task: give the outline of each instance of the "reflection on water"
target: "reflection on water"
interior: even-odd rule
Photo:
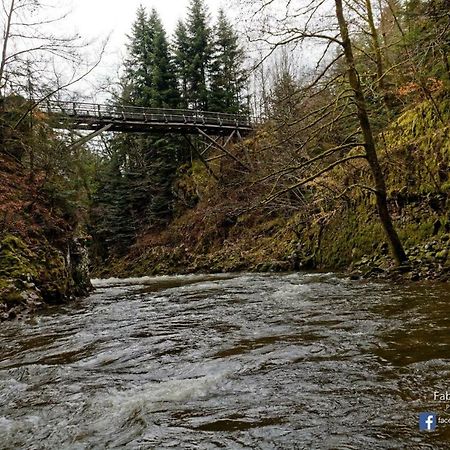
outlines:
[[[0,332],[0,449],[188,448],[197,449],[225,448],[410,449],[445,449],[450,441],[450,425],[439,427],[435,433],[418,432],[418,413],[428,410],[443,414],[447,404],[434,402],[432,393],[450,391],[450,296],[447,285],[395,285],[349,281],[330,274],[239,275],[161,277],[124,280],[96,280],[97,291],[90,298],[68,306],[55,308],[24,322],[3,323]]]

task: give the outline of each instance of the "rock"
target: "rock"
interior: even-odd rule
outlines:
[[[382,255],[387,255],[389,252],[389,246],[385,241],[380,247],[380,251]]]
[[[14,235],[6,235],[0,242],[0,319],[20,318],[23,314],[37,309],[46,303],[60,303],[86,294],[92,289],[89,277],[86,241],[82,238],[76,238],[69,246],[69,250],[65,254],[55,245],[51,245],[48,241],[38,240],[28,243]]]
[[[440,220],[436,220],[433,225],[433,235],[434,237],[438,233],[441,228],[442,224],[441,224]]]
[[[411,273],[410,277],[408,278],[412,281],[419,281],[420,279],[420,277],[418,273]]]
[[[378,267],[373,267],[363,274],[363,278],[368,278],[372,276],[377,275],[384,273],[384,270]]]
[[[363,274],[361,271],[357,270],[350,273],[349,276],[350,280],[357,280],[361,279],[361,278]]]
[[[308,257],[307,257],[300,262],[299,267],[300,269],[305,270],[311,270],[316,268],[315,257],[313,254],[312,256]]]
[[[411,271],[412,269],[411,265],[407,263],[406,263],[399,265],[392,268],[392,272],[401,273],[407,273]]]
[[[89,253],[86,245],[89,238],[85,236],[78,236],[72,240],[69,246],[68,260],[67,263],[74,285],[75,295],[80,296],[86,295],[90,291],[92,290],[89,273]]]
[[[440,251],[435,254],[435,258],[439,260],[446,260],[448,257],[448,249],[443,249],[445,250]]]

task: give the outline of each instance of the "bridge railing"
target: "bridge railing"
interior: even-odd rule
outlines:
[[[252,127],[252,120],[250,116],[246,115],[184,109],[148,108],[144,107],[108,105],[82,102],[50,101],[47,104],[47,109],[49,113],[74,118],[84,119],[85,118],[95,118],[106,120],[137,122],[148,122],[188,124],[248,127]]]

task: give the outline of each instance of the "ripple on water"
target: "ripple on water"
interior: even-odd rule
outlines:
[[[356,282],[330,274],[295,274],[204,275],[95,280],[96,291],[91,297],[75,304],[51,309],[25,322],[10,322],[1,327],[0,340],[0,448],[128,448],[132,449],[161,448],[294,448],[341,449],[448,448],[450,425],[432,433],[419,433],[417,420],[420,410],[444,410],[431,402],[433,392],[450,390],[450,300],[448,286],[402,285]]]

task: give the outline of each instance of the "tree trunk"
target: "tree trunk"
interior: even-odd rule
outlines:
[[[0,96],[6,82],[3,82],[7,58],[8,43],[11,33],[11,28],[13,16],[15,8],[15,0],[11,0],[10,7],[7,12],[5,7],[6,17],[6,21],[5,30],[3,38],[3,42],[1,58],[0,65]]]
[[[383,62],[378,31],[375,24],[371,2],[371,0],[365,0],[366,6],[367,16],[367,20],[369,25],[372,44],[373,49],[375,56],[376,65],[377,71],[377,83],[380,91],[384,96],[385,92],[384,77]]]
[[[375,143],[367,111],[365,98],[358,74],[355,65],[352,46],[349,36],[348,27],[343,11],[342,0],[335,0],[336,12],[339,27],[348,70],[349,82],[354,94],[358,118],[364,138],[366,157],[371,170],[375,185],[378,214],[389,242],[393,255],[398,265],[409,262],[404,249],[392,222],[388,207],[385,181],[383,173],[381,169],[376,151]]]

